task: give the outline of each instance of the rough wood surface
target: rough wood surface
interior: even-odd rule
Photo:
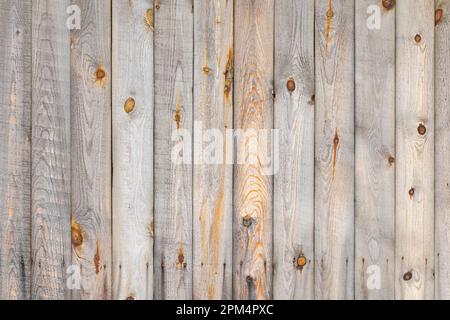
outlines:
[[[278,174],[274,178],[274,293],[274,299],[314,299],[314,137],[314,1],[283,0],[275,2],[275,84],[274,127],[280,131],[279,151],[280,162]]]
[[[71,297],[66,285],[66,271],[71,263],[70,229],[71,225],[70,184],[71,171],[70,144],[70,46],[69,31],[66,27],[66,9],[70,2],[66,0],[37,0],[32,2],[32,138],[32,183],[31,188],[32,240],[32,276],[31,299],[66,299]]]
[[[232,220],[232,164],[226,161],[233,147],[231,143],[225,139],[227,130],[233,127],[233,40],[233,1],[194,1],[194,42],[195,46],[194,59],[194,141],[196,148],[193,155],[196,162],[194,167],[193,188],[193,295],[194,299],[232,299],[231,287],[232,266],[231,262]]]
[[[132,2],[120,1],[113,1],[113,68],[114,72],[113,85],[113,163],[114,167],[113,188],[113,264],[113,298],[123,300],[129,297],[136,299],[152,299],[153,293],[153,110],[153,0],[137,0]]]
[[[356,11],[355,56],[355,201],[355,289],[356,299],[366,299],[385,300],[394,298],[394,280],[395,184],[395,7],[386,9],[379,0],[355,0]],[[376,18],[379,12],[379,29],[371,18]]]
[[[193,0],[157,0],[154,11],[155,31],[154,35],[155,97],[155,110],[154,151],[155,241],[154,264],[154,293],[156,299],[192,299],[192,271],[193,267],[192,254],[192,139],[193,43]]]
[[[316,45],[315,49],[316,91],[315,144],[315,272],[315,296],[319,299],[354,299],[354,293],[354,0],[320,0],[315,2]]]
[[[0,38],[2,42],[0,49],[0,172],[0,299],[30,299],[31,269],[31,244],[30,240],[31,226],[30,196],[31,168],[31,34],[31,0],[8,0],[0,2]]]
[[[436,272],[436,277],[435,298],[447,300],[450,299],[450,240],[448,231],[450,227],[450,119],[449,103],[450,99],[450,15],[450,2],[447,0],[436,0],[436,27],[435,31],[436,51],[435,55],[436,59],[435,64],[435,117],[436,121],[435,138],[435,211],[435,218]]]
[[[80,30],[71,30],[71,138],[72,188],[71,192],[72,202],[72,264],[81,268],[81,288],[72,292],[72,299],[109,299],[111,295],[111,271],[112,267],[111,256],[111,67],[110,63],[111,51],[110,41],[111,37],[111,2],[100,0],[76,0],[71,3],[80,7],[81,17]]]
[[[234,174],[234,192],[233,207],[234,211],[233,232],[233,299],[270,299],[272,295],[272,197],[273,183],[271,173],[272,164],[268,158],[271,154],[264,149],[271,150],[271,128],[273,128],[273,80],[274,0],[240,0],[235,2],[235,99],[234,128],[241,130],[242,136],[236,140],[236,162]]]
[[[434,158],[434,25],[435,21],[434,0],[420,0],[418,1],[397,1],[396,52],[396,164],[396,242],[395,295],[397,299],[428,299],[434,297]]]
[[[450,80],[450,0],[17,0],[0,1],[0,298],[7,299],[300,299],[450,299],[450,181]]]

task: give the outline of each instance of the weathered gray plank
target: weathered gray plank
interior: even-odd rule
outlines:
[[[156,299],[192,299],[192,158],[192,133],[193,47],[193,7],[192,0],[158,0],[155,4],[154,17],[155,25],[154,34],[155,102],[154,157],[155,244],[154,261],[154,294]]]
[[[355,2],[356,21],[355,58],[355,173],[355,277],[356,299],[377,299],[385,300],[394,298],[394,265],[395,193],[395,7],[389,1],[381,2],[377,0],[361,0]]]
[[[196,164],[194,168],[193,211],[193,299],[230,299],[232,295],[231,289],[232,277],[231,251],[232,221],[232,165],[226,161],[233,147],[231,142],[226,140],[226,130],[233,127],[232,81],[233,73],[233,1],[210,1],[196,0],[194,4],[194,48],[194,120],[195,144],[194,157]],[[210,148],[213,142],[215,147]]]
[[[69,298],[70,294],[66,286],[66,269],[71,263],[70,240],[71,211],[70,200],[70,59],[70,48],[69,31],[66,27],[66,9],[70,3],[66,0],[37,0],[32,2],[32,130],[32,203],[31,207],[32,217],[32,277],[31,298],[36,299],[60,299]]]
[[[448,104],[450,100],[450,21],[449,17],[450,3],[448,0],[436,0],[435,22],[436,26],[435,33],[436,48],[435,57],[435,114],[436,123],[435,138],[435,223],[436,277],[435,298],[447,300],[450,299],[450,239],[448,235],[448,231],[450,227],[450,161],[450,112]]]
[[[434,298],[434,134],[434,0],[419,0],[417,1],[397,1],[396,54],[396,161],[396,272],[395,295],[397,299],[425,299]]]
[[[31,244],[30,240],[31,226],[30,193],[31,171],[31,44],[31,0],[7,1],[0,2],[0,38],[2,43],[0,47],[0,192],[0,299],[30,299],[31,272]]]
[[[275,128],[280,130],[279,150],[280,154],[280,168],[274,180],[274,299],[314,299],[314,133],[314,0],[283,0],[275,2],[275,107],[274,118]]]
[[[136,0],[134,1],[113,1],[113,64],[114,76],[112,80],[113,90],[113,175],[113,298],[122,300],[131,297],[135,299],[152,299],[153,295],[153,110],[153,0]]]
[[[72,299],[109,299],[111,295],[111,124],[111,67],[110,63],[111,49],[111,2],[102,0],[73,0],[72,4],[80,7],[81,17],[80,29],[71,30],[71,139],[72,187],[71,191],[72,207],[72,264],[81,268],[81,289],[73,291]]]
[[[274,0],[240,0],[235,2],[235,106],[234,127],[242,132],[236,143],[237,164],[234,173],[234,188],[233,257],[233,299],[270,299],[272,295],[272,187],[271,164],[266,157],[271,153],[263,150],[272,146],[271,131],[273,124],[273,78]]]
[[[315,162],[315,257],[316,261],[315,296],[319,299],[354,299],[354,293],[354,0],[320,0],[315,2],[316,39],[315,56],[316,79]]]

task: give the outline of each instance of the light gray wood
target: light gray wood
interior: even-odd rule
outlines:
[[[315,102],[314,79],[314,0],[283,0],[275,2],[275,95],[274,118],[275,128],[280,130],[279,150],[280,154],[280,168],[274,180],[274,291],[274,299],[314,299],[314,135],[314,106]]]
[[[194,5],[194,106],[194,143],[196,147],[193,156],[197,163],[194,167],[193,212],[193,299],[231,299],[232,269],[232,245],[232,191],[233,167],[231,163],[227,163],[227,156],[233,149],[231,142],[225,139],[227,130],[233,127],[233,14],[233,1],[211,1],[195,0]],[[207,147],[213,143],[215,147],[211,150]],[[213,139],[217,136],[222,137],[222,141]]]
[[[384,6],[377,0],[355,1],[356,22],[355,45],[355,145],[355,277],[356,299],[387,300],[394,298],[394,282],[395,192],[395,7]],[[373,19],[379,19],[379,29],[373,23]]]
[[[315,2],[316,40],[315,54],[316,94],[315,141],[315,290],[316,299],[354,299],[354,293],[354,0],[320,0]]]
[[[235,2],[235,105],[234,128],[243,132],[236,142],[237,163],[234,168],[234,191],[233,208],[234,212],[233,231],[233,298],[242,300],[267,299],[272,298],[272,227],[272,204],[273,178],[270,171],[273,164],[268,161],[271,152],[265,152],[265,148],[272,150],[271,130],[273,126],[273,57],[274,25],[274,0],[240,0]]]
[[[72,206],[72,264],[79,267],[81,272],[81,289],[72,291],[72,299],[111,299],[111,271],[112,267],[111,256],[111,65],[110,61],[111,53],[111,3],[103,0],[76,0],[71,3],[78,6],[81,12],[81,29],[71,30],[71,138],[72,188],[71,192]]]
[[[155,24],[154,31],[155,105],[154,154],[154,194],[155,208],[154,212],[155,226],[154,279],[154,294],[156,299],[192,299],[192,270],[193,266],[192,255],[192,131],[193,51],[193,0],[158,0],[155,4],[154,17]]]
[[[31,244],[30,240],[31,226],[30,194],[31,172],[31,27],[31,0],[9,0],[0,2],[0,38],[2,43],[0,47],[0,174],[0,300],[16,299],[21,300],[30,298],[31,270]]]
[[[122,300],[127,298],[142,299],[153,299],[153,126],[153,0],[138,0],[133,2],[123,1],[113,1],[113,68],[114,72],[113,83],[113,128],[113,215],[113,298]]]
[[[436,123],[435,136],[435,225],[436,275],[435,299],[450,300],[450,239],[448,236],[448,231],[450,227],[450,161],[450,112],[449,108],[450,94],[450,21],[449,17],[450,3],[448,0],[436,0],[435,5],[436,5],[435,54],[435,114]]]
[[[71,216],[70,193],[71,159],[70,154],[70,48],[69,31],[66,27],[66,9],[70,2],[66,0],[37,0],[32,2],[32,130],[32,178],[31,193],[32,203],[31,207],[32,219],[32,280],[31,295],[32,299],[66,299],[71,297],[66,285],[66,271],[71,263],[70,236]]]
[[[418,1],[397,1],[396,54],[396,148],[396,237],[395,298],[400,299],[429,299],[434,297],[434,71],[434,0],[420,0]]]

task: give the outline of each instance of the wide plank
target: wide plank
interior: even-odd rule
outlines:
[[[240,0],[235,2],[234,14],[235,18],[235,100],[234,127],[238,135],[235,143],[236,163],[234,168],[233,229],[233,298],[243,300],[272,299],[272,245],[272,212],[273,170],[275,166],[271,158],[273,118],[273,86],[274,0]]]
[[[274,299],[314,299],[314,110],[315,106],[314,69],[314,1],[281,0],[275,2],[275,88],[274,123],[275,129],[279,130],[279,169],[274,179],[274,280]]]
[[[394,273],[395,261],[394,257],[395,241],[395,86],[395,6],[389,1],[361,0],[355,2],[356,25],[355,42],[355,178],[355,293],[356,299],[387,300],[394,298]]]
[[[31,192],[31,87],[31,0],[8,0],[0,2],[0,40],[2,44],[0,48],[0,200],[0,300],[16,299],[21,300],[30,298],[31,274]]]
[[[154,148],[154,213],[155,233],[154,256],[154,299],[192,299],[192,272],[193,268],[192,251],[192,117],[193,102],[192,100],[193,84],[193,0],[156,0],[154,14],[154,45],[155,107]]]
[[[195,0],[194,5],[194,93],[193,98],[194,106],[193,113],[195,134],[194,139],[195,148],[193,156],[195,163],[193,177],[193,299],[231,299],[232,253],[232,194],[233,166],[228,160],[233,150],[232,142],[227,140],[227,130],[231,130],[233,126],[233,1],[209,1]]]
[[[153,299],[153,239],[154,235],[153,212],[153,95],[153,32],[154,28],[153,17],[153,0],[136,0],[134,1],[114,1],[112,9],[113,30],[112,34],[113,52],[112,65],[114,72],[112,81],[113,93],[112,110],[113,182],[113,298],[123,300],[128,298],[139,299]]]
[[[316,27],[315,40],[315,81],[316,87],[315,136],[315,298],[320,299],[354,299],[354,293],[354,10],[355,0],[320,0],[315,2],[315,23]]]
[[[32,143],[32,169],[31,200],[32,228],[31,236],[32,246],[32,272],[31,299],[70,299],[71,293],[66,284],[66,273],[71,263],[71,200],[70,191],[71,187],[70,120],[70,43],[69,30],[66,26],[66,10],[69,5],[69,0],[34,0],[32,4]]]
[[[395,299],[434,299],[434,293],[434,29],[435,19],[434,0],[419,0],[415,1],[397,1],[396,34],[396,164],[396,234]]]

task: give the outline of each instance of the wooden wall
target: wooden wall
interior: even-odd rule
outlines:
[[[3,0],[0,4],[0,242],[0,299],[450,299],[450,38],[450,1],[444,0]],[[215,163],[208,162],[204,154],[214,155]]]

